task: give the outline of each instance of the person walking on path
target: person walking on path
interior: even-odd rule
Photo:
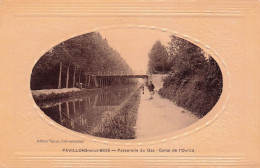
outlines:
[[[152,95],[154,94],[154,88],[155,88],[151,80],[148,85],[148,89],[150,93],[150,99],[153,99]]]
[[[141,88],[144,95],[144,84],[143,85],[142,83]]]

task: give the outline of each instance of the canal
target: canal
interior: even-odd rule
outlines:
[[[100,122],[111,122],[109,121],[104,121],[104,118],[109,118],[106,116],[113,116],[122,106],[124,104],[128,101],[129,97],[138,90],[137,85],[126,85],[128,86],[123,86],[116,88],[108,89],[102,90],[104,89],[96,89],[89,91],[89,94],[64,100],[64,99],[53,102],[46,102],[41,104],[40,107],[43,112],[53,120],[63,126],[75,131],[86,134],[95,135],[99,127],[105,125]],[[118,132],[123,128],[118,128],[119,130],[113,130],[111,131]],[[118,138],[112,136],[111,138]],[[137,121],[133,121],[134,123]],[[103,128],[100,129],[103,130]]]

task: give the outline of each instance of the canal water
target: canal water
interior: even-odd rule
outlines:
[[[43,103],[40,107],[43,112],[53,120],[62,125],[66,127],[75,131],[91,135],[93,133],[93,129],[98,125],[99,125],[102,120],[102,116],[107,114],[108,112],[112,113],[119,109],[123,102],[126,101],[133,92],[136,91],[137,87],[136,85],[129,85],[131,86],[126,86],[118,88],[104,90],[100,89],[93,90],[88,92],[90,94],[70,99],[63,101],[65,100],[56,101],[58,102]]]

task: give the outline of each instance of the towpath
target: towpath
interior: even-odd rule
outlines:
[[[141,96],[141,100],[138,113],[136,127],[136,133],[137,139],[144,138],[154,137],[156,136],[174,132],[181,129],[186,127],[191,124],[197,121],[200,118],[198,118],[190,112],[176,105],[168,99],[162,98],[160,96],[157,92],[153,95],[153,99],[150,99],[149,91],[146,86],[143,94]],[[162,79],[163,75],[153,75],[152,80],[155,86],[155,90],[157,91],[161,88],[163,83],[161,79]]]

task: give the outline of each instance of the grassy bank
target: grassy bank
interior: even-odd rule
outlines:
[[[94,94],[108,90],[114,90],[115,95],[121,88],[130,87],[127,85],[123,85],[119,86],[113,86],[101,88],[89,89],[73,89],[71,88],[66,91],[59,91],[63,89],[54,89],[58,91],[54,91],[46,91],[46,92],[39,90],[32,90],[32,95],[37,105],[44,103],[53,102],[51,103],[57,102],[68,99],[82,96]]]
[[[170,74],[164,81],[164,87],[159,90],[159,94],[163,97],[168,99],[172,101],[178,105],[192,112],[199,117],[203,117],[212,109],[219,99],[222,92],[222,77],[220,69],[214,63],[214,66],[208,66],[208,68],[203,69],[191,72],[175,73]]]
[[[140,102],[140,89],[137,89],[123,104],[117,111],[113,111],[105,113],[103,116],[100,123],[93,130],[91,134],[95,136],[107,138],[118,139],[134,139],[135,137],[135,128],[138,109]]]
[[[80,90],[73,90],[65,92],[61,92],[55,93],[56,92],[47,93],[35,94],[34,90],[33,92],[32,90],[32,95],[36,103],[39,104],[43,102],[54,102],[58,101],[62,99],[66,99],[79,96],[82,95],[83,95],[87,94],[91,92],[92,91],[87,89],[84,89]]]

